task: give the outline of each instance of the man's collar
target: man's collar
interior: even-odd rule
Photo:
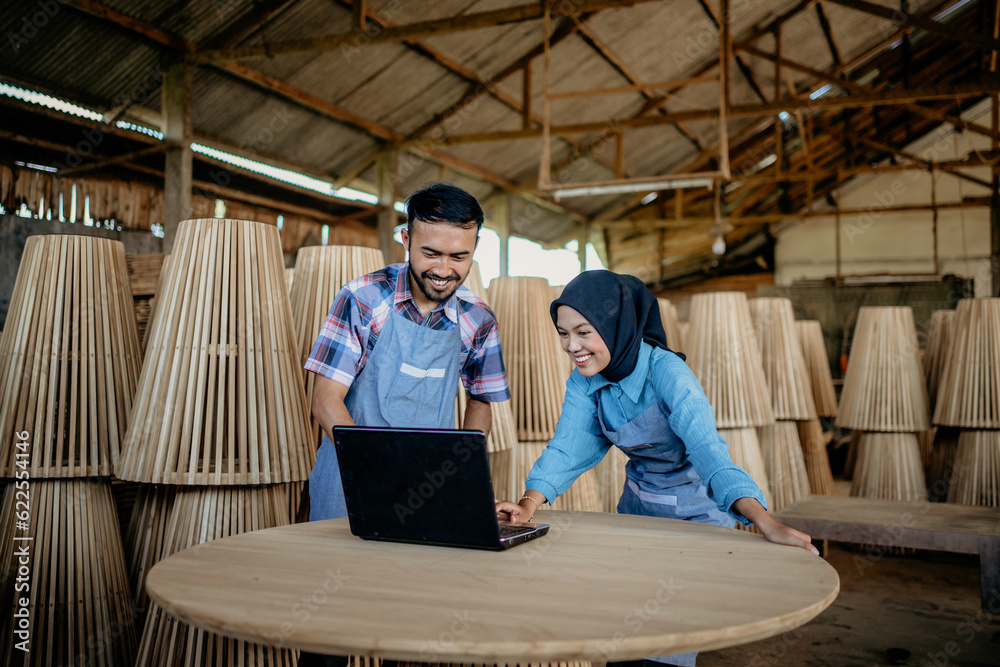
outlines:
[[[638,402],[647,378],[652,349],[648,344],[642,343],[640,347],[635,369],[626,377],[618,383],[624,393],[634,402]],[[589,396],[605,386],[611,384],[604,376],[599,373],[587,379],[588,383],[586,392]]]
[[[409,263],[402,263],[397,275],[395,292],[393,306],[398,309],[405,301],[413,301],[413,306],[419,310],[411,292],[409,280],[410,280]],[[457,291],[443,303],[435,306],[427,316],[434,312],[444,308],[444,314],[449,320],[456,324],[458,323],[457,296]]]

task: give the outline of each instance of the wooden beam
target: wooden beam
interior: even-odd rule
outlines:
[[[93,17],[98,18],[116,25],[131,33],[140,35],[153,42],[169,47],[174,50],[187,53],[191,53],[196,49],[194,44],[143,21],[139,20],[92,0],[60,0],[64,4]]]
[[[1000,49],[1000,39],[985,37],[966,31],[960,31],[921,15],[912,14],[862,0],[827,0],[827,1],[891,21],[896,25],[905,25],[910,24],[917,28],[922,29],[945,38],[956,40],[983,49]]]
[[[816,5],[817,15],[835,66],[839,66],[842,63],[839,51],[832,32],[832,29],[823,6],[822,1]]]
[[[639,83],[631,85],[596,89],[572,91],[560,93],[553,93],[549,95],[549,99],[567,99],[630,92],[643,92],[670,87],[690,85],[696,83],[718,82],[718,77],[711,75],[704,76],[683,78],[651,83]]]
[[[298,0],[259,0],[254,2],[252,6],[247,12],[225,27],[199,47],[205,49],[224,48],[235,44],[279,15],[292,5]],[[221,4],[217,7],[228,6],[232,8],[232,4],[225,5]]]
[[[367,24],[367,15],[366,0],[353,0],[352,15],[352,20],[353,26],[364,33],[366,32]]]
[[[533,105],[531,62],[528,62],[523,69],[522,92],[522,129],[530,129],[533,124],[532,104]]]
[[[496,10],[481,12],[387,28],[374,35],[366,36],[364,46],[399,42],[458,32],[506,25],[541,19],[544,13],[543,3],[534,2]],[[334,50],[340,48],[355,49],[362,48],[354,43],[359,37],[352,31],[328,36],[273,42],[268,44],[200,51],[191,56],[195,62],[206,63],[268,58],[295,53],[304,53]],[[620,7],[620,2],[605,0],[581,0],[573,3],[573,12],[578,14],[611,7]],[[649,2],[654,0],[630,0],[631,5]]]
[[[75,176],[80,173],[99,169],[107,166],[129,162],[137,158],[174,149],[179,148],[179,145],[164,143],[158,146],[152,146],[113,157],[102,158],[73,168],[64,169],[59,171],[59,177]]]

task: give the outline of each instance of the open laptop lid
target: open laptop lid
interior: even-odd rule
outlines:
[[[364,538],[497,549],[500,543],[485,437],[481,432],[443,429],[402,429],[337,426],[333,432],[352,533]]]

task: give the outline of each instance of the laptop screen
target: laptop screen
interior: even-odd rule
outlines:
[[[499,538],[485,437],[478,431],[349,427],[335,427],[334,437],[352,532],[358,536],[391,540],[475,546],[496,546]]]

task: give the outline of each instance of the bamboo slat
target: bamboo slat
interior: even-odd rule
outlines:
[[[1000,298],[961,299],[957,307],[953,326],[952,345],[940,377],[934,416],[934,424],[977,429],[989,429],[1000,428]]]
[[[851,495],[875,499],[921,502],[928,500],[926,481],[920,458],[919,447],[915,433],[862,432],[858,446],[858,455],[853,477]]]
[[[820,323],[814,320],[795,321],[796,330],[808,371],[818,417],[835,417],[837,413],[837,399],[830,368],[829,360]]]
[[[828,454],[826,447],[830,434],[824,433],[819,420],[798,421],[799,438],[801,443],[809,484],[812,494],[823,495],[834,495],[834,482]]]
[[[261,223],[224,219],[198,219],[181,222],[151,331],[118,476],[131,481],[178,484],[263,484],[306,480],[315,460],[297,351],[277,229]]]
[[[859,312],[836,420],[838,426],[869,431],[917,432],[929,428],[927,391],[920,360],[912,309],[908,307],[862,307]]]
[[[749,307],[755,330],[757,343],[760,350],[766,380],[771,392],[772,406],[776,420],[800,420],[817,419],[817,414],[809,375],[795,328],[791,299],[763,297],[749,300]]]
[[[296,257],[295,280],[290,289],[293,319],[298,352],[298,368],[304,380],[306,404],[310,418],[314,449],[318,449],[322,441],[322,432],[319,422],[310,414],[317,375],[303,369],[338,293],[346,283],[384,267],[385,263],[381,249],[356,246],[308,246],[300,249]]]
[[[163,291],[167,278],[170,266],[170,255],[165,255],[162,263],[155,290],[148,304],[149,310],[148,317],[141,337],[142,349],[144,355],[147,348],[149,340],[149,333],[154,324],[158,301],[157,296]]]
[[[959,436],[962,430],[952,427],[939,426],[935,428],[931,452],[926,465],[926,477],[928,486],[929,496],[932,501],[943,502],[947,500],[950,484],[954,474],[956,453],[957,453]]]
[[[756,341],[746,296],[741,292],[715,292],[692,296],[690,328],[685,338],[687,362],[702,385],[715,412],[718,428],[729,429],[763,426],[774,421],[770,390],[766,381],[759,348]]]
[[[618,447],[612,446],[606,455],[594,469],[602,512],[616,513],[618,502],[622,494],[626,479],[625,470],[628,459],[627,455]]]
[[[139,381],[141,356],[123,245],[119,242],[101,238],[66,235],[28,237],[12,296],[0,346],[0,477],[13,477],[18,453],[15,433],[28,432],[31,440],[27,470],[32,478],[110,476],[118,470],[128,420]]]
[[[796,423],[792,421],[778,421],[773,424],[758,428],[758,436],[773,500],[773,506],[769,509],[775,511],[792,504],[810,494],[809,481]]]
[[[728,444],[730,458],[735,465],[746,471],[757,484],[764,495],[768,510],[774,510],[770,484],[756,428],[751,427],[737,429],[720,429],[719,434]]]
[[[952,344],[955,316],[955,310],[938,310],[933,312],[927,336],[923,361],[923,365],[928,391],[930,410],[932,414],[935,408],[938,388]]]
[[[570,488],[555,500],[549,499],[551,503],[551,509],[596,512],[602,511],[602,503],[598,489],[597,474],[594,467],[584,473],[574,482]],[[540,442],[522,442],[518,448],[516,456],[516,463],[518,470],[517,478],[522,486],[534,464],[548,445],[547,441]]]
[[[988,507],[1000,507],[1000,430],[963,430],[959,436],[957,449],[954,462],[954,470],[948,492],[948,502],[969,505],[976,505]]]
[[[285,274],[287,286],[290,295],[291,295],[294,283],[295,268],[285,268]]]
[[[549,314],[551,289],[545,279],[529,277],[498,277],[491,282],[488,292],[489,300],[497,316],[500,338],[512,399],[512,405],[519,442],[546,441],[553,437],[561,409],[569,369]]]
[[[137,647],[135,622],[120,532],[109,481],[89,479],[32,479],[30,487],[30,516],[27,528],[19,526],[14,514],[23,510],[26,499],[13,483],[6,484],[0,517],[0,537],[4,546],[0,556],[0,599],[4,616],[13,622],[0,635],[0,664],[20,667],[48,665],[86,665],[94,667],[132,667]],[[21,640],[13,634],[14,614],[20,597],[29,597],[27,624],[30,631],[27,653],[14,647]],[[22,546],[28,548],[30,575],[18,574]],[[29,590],[15,591],[15,579],[19,576],[30,584]]]
[[[672,351],[684,353],[683,340],[680,330],[677,314],[677,310],[670,300],[665,298],[657,298],[661,320],[666,336],[667,345]]]
[[[149,567],[172,554],[219,538],[288,524],[287,484],[247,487],[174,487],[170,489],[151,487],[144,504],[145,511],[130,528],[136,554],[141,543],[152,557]],[[137,666],[231,667],[238,665],[295,666],[293,651],[235,640],[188,626],[162,610],[157,604],[150,602],[136,662]],[[153,531],[154,524],[160,532],[159,553],[146,536]],[[138,573],[137,586],[144,584],[147,568]]]

